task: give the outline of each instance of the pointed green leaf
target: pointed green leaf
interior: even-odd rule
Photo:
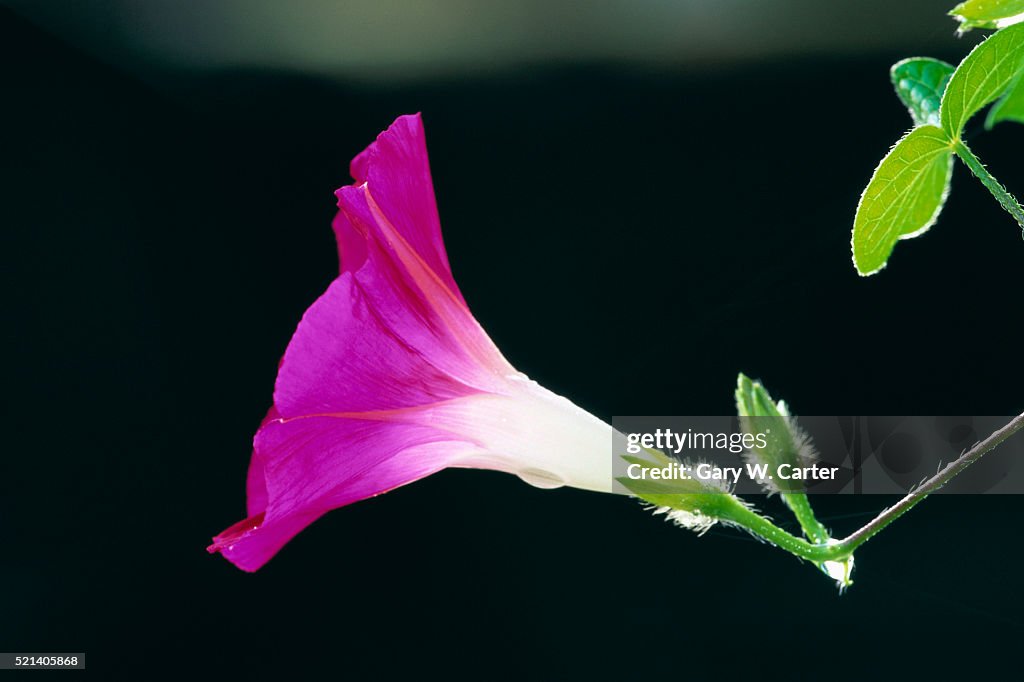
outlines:
[[[891,80],[899,98],[908,109],[915,125],[940,125],[939,111],[942,95],[955,69],[952,65],[937,59],[919,57],[905,59],[893,65],[890,71]]]
[[[961,23],[960,31],[965,32],[975,28],[1003,28],[1014,23],[1024,20],[1024,0],[966,0],[955,7],[948,13]]]
[[[914,129],[899,141],[879,165],[861,197],[856,213],[852,237],[853,260],[858,273],[865,276],[875,273],[884,267],[897,241],[922,234],[936,221],[947,195],[952,167],[952,145],[945,133],[935,126],[926,125]]]
[[[1024,71],[1024,24],[1019,24],[1010,28],[999,31],[975,47],[959,65],[950,80],[942,97],[941,110],[942,126],[952,140],[958,139],[967,121],[979,110],[1002,95]]]
[[[986,129],[990,129],[996,124],[1002,121],[1013,121],[1024,124],[1024,76],[1020,76],[1014,86],[991,108],[986,120]]]

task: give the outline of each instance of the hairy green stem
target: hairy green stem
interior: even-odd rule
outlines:
[[[844,549],[846,554],[850,554],[858,547],[929,495],[939,489],[988,452],[1024,428],[1024,412],[953,461],[902,499],[895,505],[885,510],[870,522],[835,546]]]
[[[1022,237],[1024,237],[1024,209],[1008,191],[1004,188],[971,151],[963,141],[957,140],[954,145],[954,151],[980,181],[991,193],[1005,210],[1015,218],[1022,230]]]
[[[902,499],[895,505],[885,510],[869,523],[840,542],[825,544],[817,541],[813,543],[793,535],[776,526],[770,521],[737,501],[722,518],[746,529],[755,535],[801,558],[817,563],[846,559],[860,546],[929,495],[935,492],[988,452],[1024,428],[1024,412],[998,430],[953,461]]]
[[[830,535],[823,525],[815,518],[809,499],[805,493],[782,493],[783,500],[793,513],[808,539],[813,543],[818,544],[826,543],[830,539]]]
[[[738,504],[724,519],[744,528],[756,536],[797,556],[815,563],[819,563],[843,557],[842,553],[836,551],[836,545],[813,544],[802,538],[797,537],[774,525],[771,521],[749,508]]]

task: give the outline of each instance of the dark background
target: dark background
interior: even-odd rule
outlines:
[[[754,60],[718,67],[645,69],[600,60],[376,84],[254,69],[170,72],[146,79],[70,45],[8,10],[1,13],[5,64],[4,112],[5,444],[0,466],[0,651],[85,651],[94,678],[149,679],[216,672],[226,678],[328,679],[438,675],[460,679],[878,678],[978,675],[1016,664],[1021,631],[1019,499],[1011,496],[940,496],[928,501],[859,551],[854,587],[844,596],[811,567],[734,531],[714,530],[702,538],[672,527],[628,499],[569,490],[541,491],[494,472],[452,471],[325,516],[253,576],[204,551],[208,538],[244,516],[244,478],[253,431],[269,404],[277,363],[298,318],[337,272],[330,224],[336,187],[348,183],[347,162],[399,114],[422,110],[448,250],[456,277],[475,314],[515,366],[608,421],[615,414],[729,414],[736,371],[755,375],[804,414],[1005,414],[1021,412],[1020,295],[1024,248],[1018,227],[958,164],[948,207],[929,235],[898,245],[889,268],[871,279],[857,278],[849,259],[849,230],[856,201],[876,162],[910,124],[887,82],[887,66],[915,49]],[[1007,187],[1024,194],[1021,127],[1006,124],[971,139],[972,147]],[[851,532],[892,500],[870,496],[818,499],[819,513],[838,535]],[[957,62],[974,40],[966,39],[932,55]],[[785,523],[777,499],[758,504]],[[939,11],[935,30],[953,31]]]

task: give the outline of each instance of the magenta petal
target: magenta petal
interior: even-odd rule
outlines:
[[[462,302],[462,296],[452,275],[443,241],[429,165],[424,130],[420,114],[400,117],[365,150],[353,160],[350,168],[353,178],[360,184],[366,183],[383,213],[415,251]]]
[[[278,519],[266,524],[263,514],[257,514],[233,525],[212,539],[213,543],[206,550],[211,553],[219,552],[239,568],[248,571],[256,571],[262,566],[287,542],[316,519],[316,517],[307,518],[296,516]]]
[[[339,210],[334,219],[332,225],[336,238],[341,272],[359,270],[365,262],[368,255],[367,235],[355,227],[344,211]]]
[[[352,273],[343,273],[307,311],[286,351],[275,386],[274,402],[281,415],[288,418],[309,415],[391,410],[445,400],[470,394],[475,390],[457,378],[460,374],[468,380],[479,370],[452,339],[434,335],[421,318],[407,314],[401,291],[397,291],[387,282],[380,282],[364,269],[361,273],[368,282],[357,281]]]
[[[247,493],[247,513],[252,516],[265,510],[267,503],[267,495],[263,459],[258,454],[254,444],[253,451],[247,475],[246,489]],[[261,428],[271,421],[278,419],[280,415],[273,405],[260,423]]]
[[[263,462],[262,470],[268,503],[265,509],[250,508],[250,518],[226,530],[215,538],[209,551],[219,551],[243,570],[257,570],[297,533],[328,511],[387,491],[436,472],[471,448],[471,444],[452,440],[453,435],[407,420],[399,413],[388,419],[358,419],[331,417],[314,417],[268,422],[256,435],[256,449]]]
[[[528,437],[533,422],[546,424],[551,400],[508,364],[469,311],[451,275],[441,236],[420,116],[404,116],[397,121],[351,163],[358,184],[338,189],[339,211],[334,221],[342,273],[305,313],[281,361],[274,390],[274,406],[257,433],[247,480],[249,518],[218,534],[211,547],[245,570],[257,570],[296,534],[327,511],[381,493],[450,466],[486,466],[537,478],[544,462],[532,444],[503,442],[502,438]],[[559,465],[550,480],[574,480],[574,468]],[[601,487],[600,476],[580,476],[592,489]],[[477,413],[460,401],[484,398]]]
[[[342,209],[335,224],[342,246],[359,243],[361,263],[353,269],[346,268],[303,317],[283,358],[275,387],[274,402],[282,417],[401,409],[468,395],[476,391],[500,390],[503,376],[513,371],[461,301],[441,281],[387,220],[380,217],[365,187],[346,187],[339,191]]]
[[[266,487],[266,477],[263,459],[254,451],[251,458],[247,474],[246,487],[247,497],[246,501],[247,513],[251,516],[266,508],[268,501],[268,495]]]

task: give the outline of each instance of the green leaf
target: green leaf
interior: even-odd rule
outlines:
[[[1013,121],[1024,124],[1024,76],[1020,76],[1015,84],[990,110],[986,120],[985,126],[988,130],[1001,121]]]
[[[947,85],[941,104],[941,125],[951,139],[958,140],[965,124],[979,110],[1005,93],[1009,87],[1024,71],[1024,24],[1020,24],[997,32],[975,47],[959,65]]]
[[[911,238],[923,233],[936,221],[949,190],[949,182],[952,169],[952,143],[943,131],[935,126],[925,125],[914,129],[900,140],[878,166],[860,199],[855,218],[852,237],[853,260],[858,273],[865,276],[873,274],[884,267],[897,240]]]
[[[1024,12],[1024,0],[966,0],[955,7],[948,13],[960,22],[960,31],[965,32],[975,28],[1003,28],[1017,21],[1024,20],[1024,17],[1017,18]]]
[[[950,78],[955,70],[952,65],[937,59],[919,57],[905,59],[893,65],[890,71],[891,80],[899,98],[908,109],[915,125],[940,125],[939,111],[942,95]]]

